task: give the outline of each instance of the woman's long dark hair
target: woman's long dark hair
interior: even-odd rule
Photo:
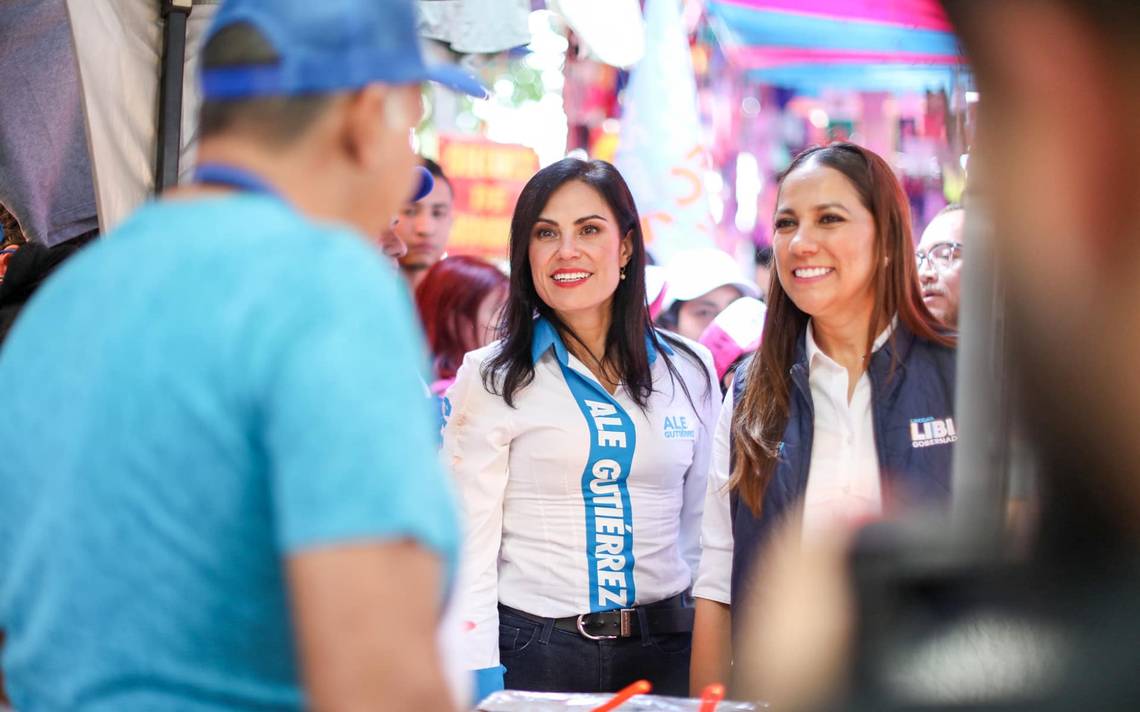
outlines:
[[[510,228],[510,259],[511,269],[508,300],[500,327],[503,340],[499,349],[483,364],[482,377],[484,385],[490,392],[500,394],[512,408],[518,391],[530,383],[534,375],[531,347],[536,315],[546,318],[565,340],[570,339],[585,347],[577,336],[537,294],[529,261],[529,247],[534,226],[553,193],[569,181],[582,182],[597,191],[607,203],[615,218],[620,236],[631,236],[631,256],[625,267],[626,279],[619,282],[612,301],[612,316],[602,360],[619,378],[636,404],[644,410],[653,391],[653,384],[646,343],[646,334],[653,334],[690,358],[703,369],[700,358],[680,340],[653,330],[646,299],[644,271],[646,256],[640,219],[632,196],[624,179],[612,164],[599,160],[585,161],[568,157],[539,171],[525,185],[517,202]],[[664,358],[673,381],[679,381],[691,405],[692,397],[667,353],[660,351],[657,357]]]
[[[956,341],[924,305],[917,275],[908,199],[889,165],[875,153],[852,143],[839,142],[823,147],[813,147],[799,154],[777,180],[781,187],[787,176],[810,160],[840,172],[852,183],[864,207],[872,214],[875,225],[873,286],[875,303],[866,343],[869,355],[877,334],[897,313],[900,322],[918,338],[951,347]],[[790,369],[794,362],[796,345],[808,322],[810,316],[798,308],[783,289],[776,269],[768,293],[768,308],[759,352],[750,365],[742,398],[735,404],[732,422],[735,457],[730,485],[756,516],[760,516],[764,493],[776,467],[778,445],[788,424],[791,396]]]

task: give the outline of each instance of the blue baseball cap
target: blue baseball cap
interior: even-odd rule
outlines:
[[[276,63],[212,68],[202,70],[202,92],[205,99],[219,100],[266,96],[285,96],[326,93],[356,89],[372,83],[399,85],[431,81],[481,99],[488,93],[476,79],[453,65],[427,65],[422,56],[412,0],[223,0],[205,37],[206,43],[219,31],[239,23],[251,25],[271,44],[279,58]]]
[[[434,178],[428,169],[421,165],[417,166],[419,179],[415,193],[413,194],[411,202],[417,202],[425,198],[430,194],[434,187]]]

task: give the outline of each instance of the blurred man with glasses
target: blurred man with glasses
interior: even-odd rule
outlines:
[[[950,327],[957,329],[960,293],[960,274],[964,218],[964,212],[959,204],[951,204],[938,213],[925,230],[916,253],[923,298],[928,309],[938,318]]]

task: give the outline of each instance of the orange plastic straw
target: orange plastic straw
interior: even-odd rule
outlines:
[[[698,712],[713,712],[718,704],[725,697],[725,689],[724,685],[715,683],[709,685],[702,691],[701,698],[701,703]]]
[[[653,687],[648,680],[640,680],[633,683],[620,691],[612,698],[601,706],[595,708],[594,712],[608,712],[615,709],[630,699],[635,696],[649,693]]]

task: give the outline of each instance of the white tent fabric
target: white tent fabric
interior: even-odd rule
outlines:
[[[148,198],[153,188],[159,75],[162,50],[162,23],[157,0],[67,0],[78,63],[92,157],[99,225],[105,234]],[[193,168],[197,109],[200,101],[196,78],[198,50],[216,3],[196,0],[187,24],[187,43],[184,88],[180,172],[184,180]]]
[[[645,24],[642,15],[641,4],[636,0],[548,0],[548,6],[561,14],[586,46],[602,63],[621,68],[628,68],[638,63],[646,52]]]
[[[449,45],[451,50],[458,53],[495,53],[528,44],[530,40],[528,17],[531,5],[530,0],[421,0],[418,4],[420,33],[424,38],[437,40]]]

